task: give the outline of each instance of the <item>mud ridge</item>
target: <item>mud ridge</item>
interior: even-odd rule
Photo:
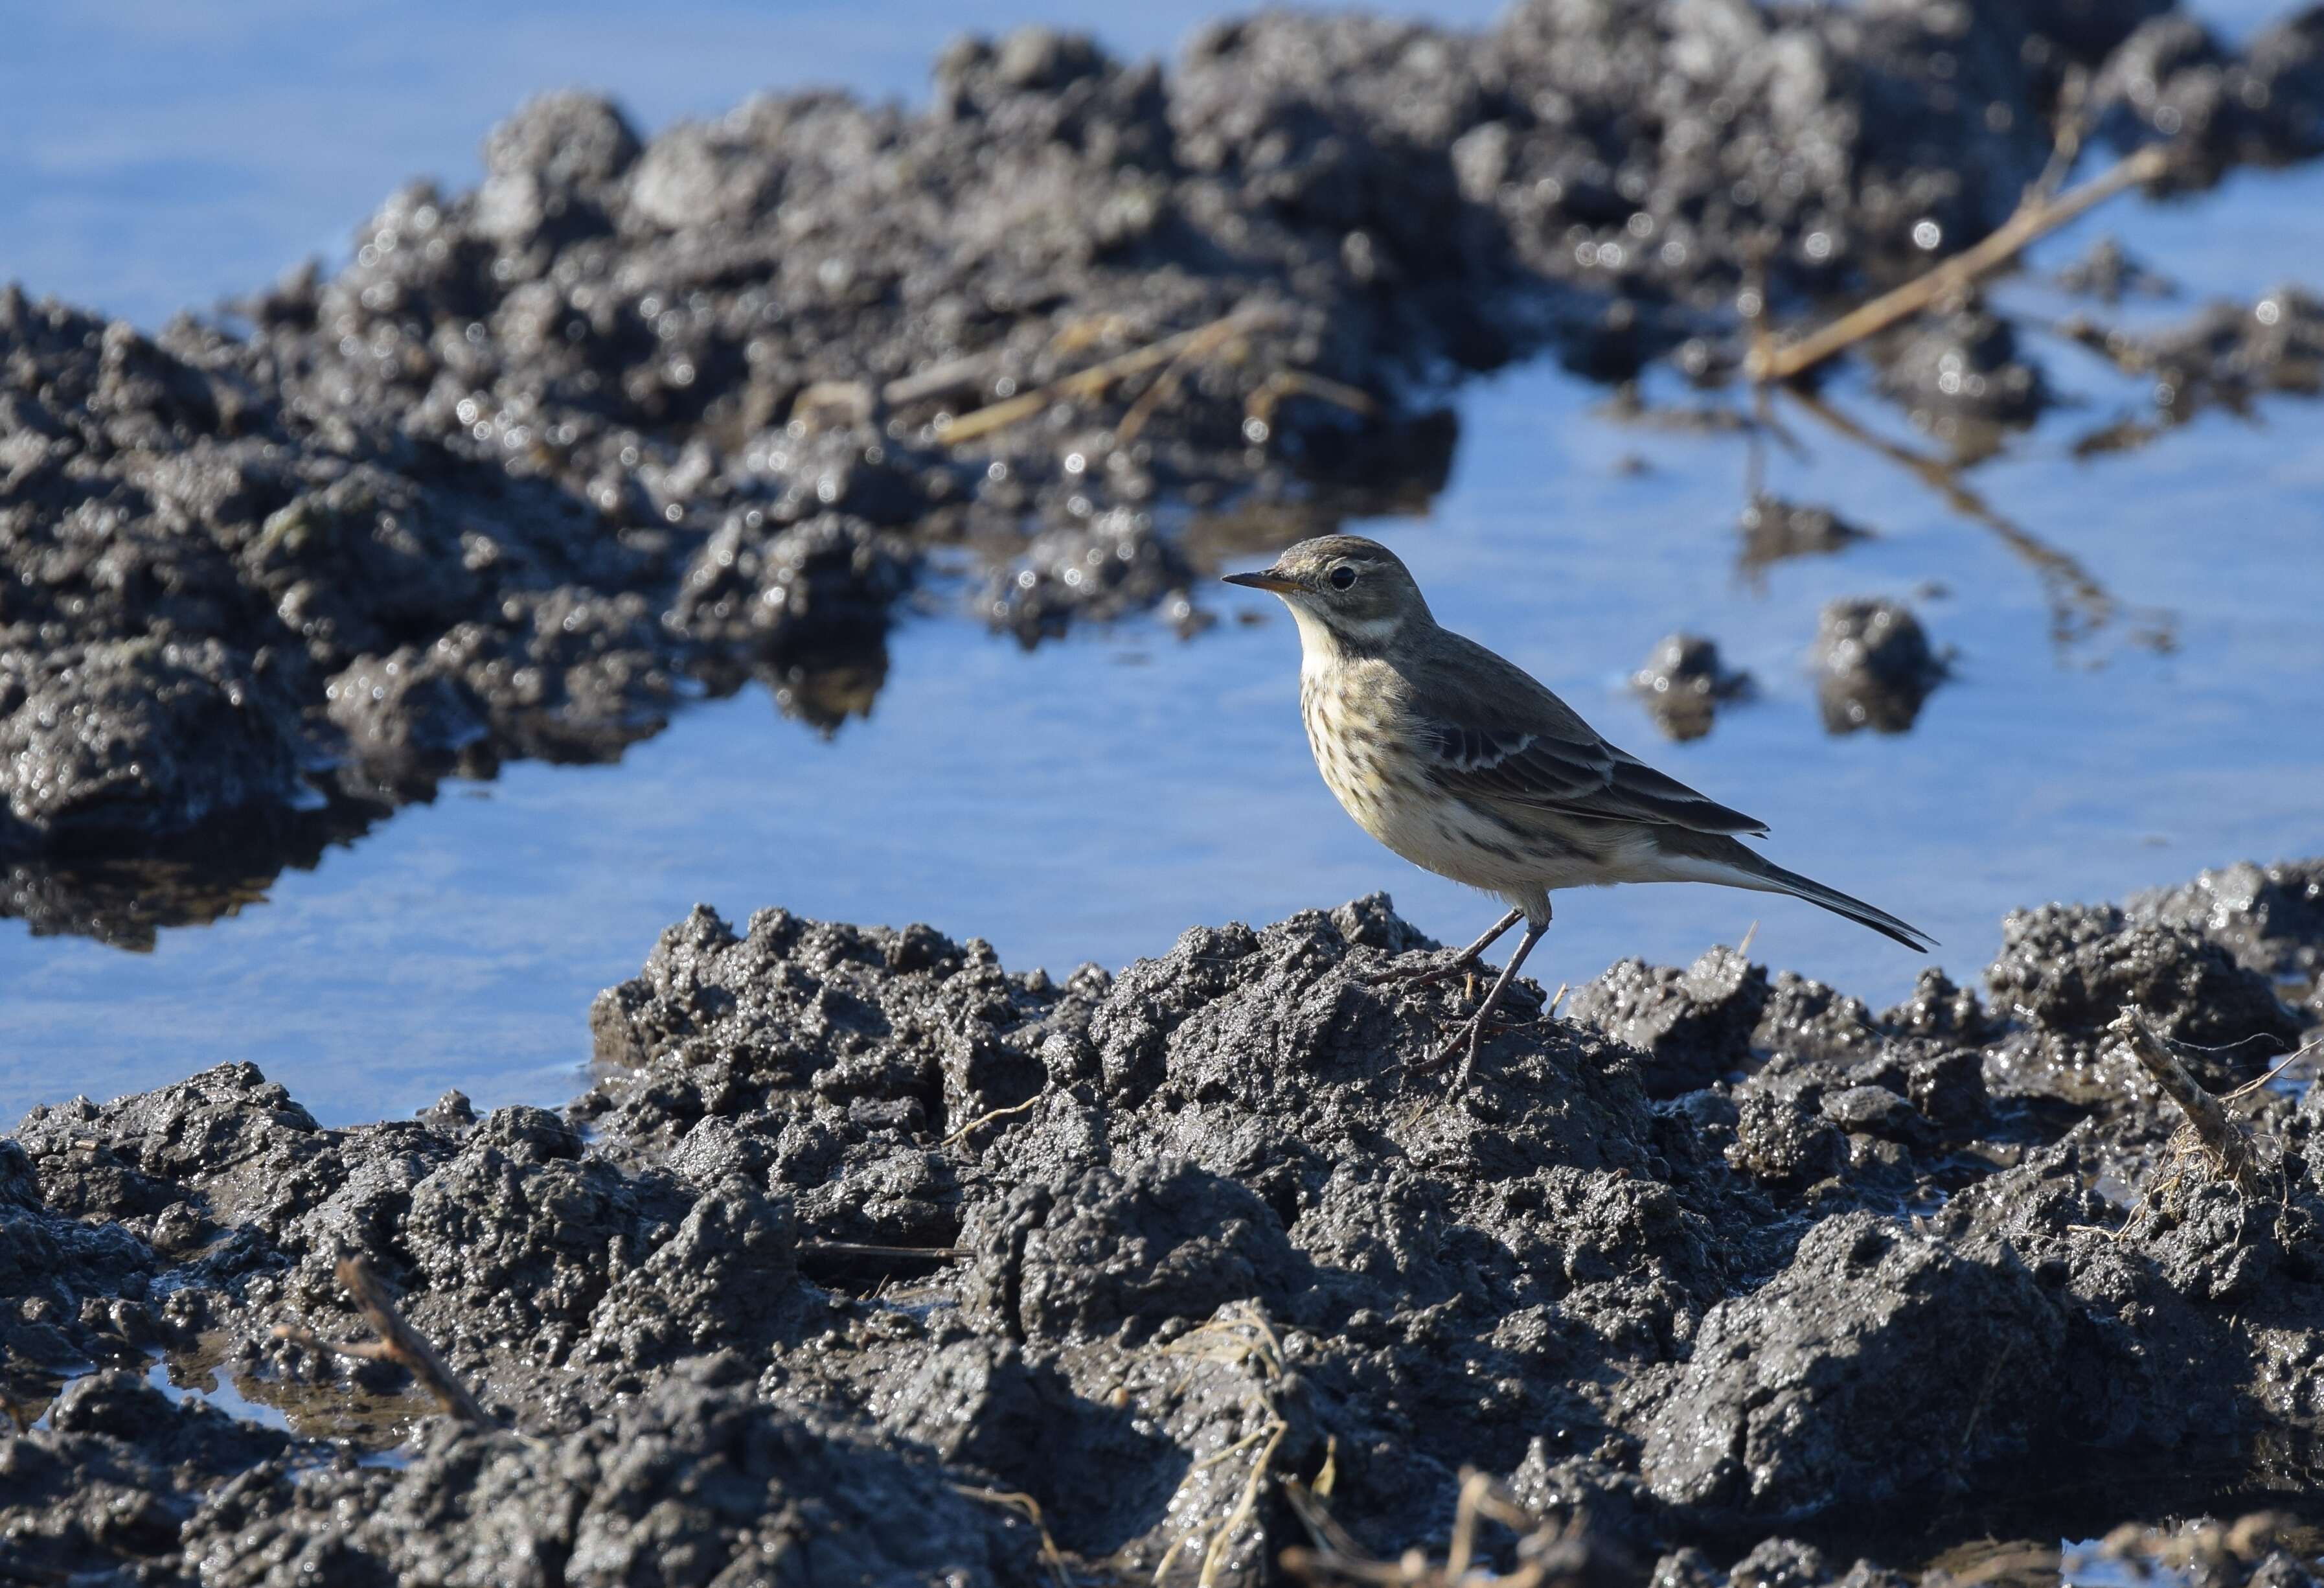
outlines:
[[[1550,1019],[1530,983],[1465,1100],[1406,1075],[1464,995],[1370,984],[1384,965],[1433,949],[1379,895],[1266,927],[1201,928],[1118,974],[1009,972],[982,943],[761,912],[741,928],[698,909],[589,1011],[601,1078],[567,1110],[474,1110],[456,1093],[414,1120],[330,1131],[247,1064],[115,1102],[37,1108],[0,1147],[0,1355],[14,1422],[0,1439],[0,1563],[19,1581],[681,1583],[863,1580],[1277,1581],[1283,1550],[1333,1540],[1379,1559],[1444,1547],[1468,1469],[1489,1474],[1533,1523],[1672,1581],[1815,1583],[1911,1568],[1968,1538],[2099,1537],[2125,1520],[2256,1511],[2312,1486],[2310,1434],[2324,1404],[2324,1146],[2310,1067],[2246,1088],[2319,1027],[2324,861],[2230,868],[2120,908],[2051,906],[2014,915],[1982,995],[1932,971],[1890,1011],[1717,947],[1686,969],[1618,964]],[[391,1364],[347,1360],[278,1334],[363,1335],[335,1265],[364,1259],[497,1425],[457,1425]],[[2254,1131],[2265,1193],[2253,1196],[2177,1137],[2178,1114],[2107,1030],[2125,1005]],[[2226,1583],[2291,1581],[2258,1524],[2208,1537]]]

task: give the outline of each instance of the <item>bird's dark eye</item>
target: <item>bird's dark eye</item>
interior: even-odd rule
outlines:
[[[1357,580],[1358,575],[1354,568],[1345,564],[1333,569],[1328,577],[1330,584],[1336,589],[1345,590],[1352,586]]]

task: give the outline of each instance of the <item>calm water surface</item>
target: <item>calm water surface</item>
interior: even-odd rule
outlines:
[[[2168,612],[2178,648],[2164,655],[2133,642],[2131,615],[2061,654],[2034,569],[1889,458],[1792,409],[1784,420],[1807,454],[1771,453],[1769,487],[1836,507],[1880,536],[1839,557],[1780,564],[1754,585],[1731,562],[1747,444],[1616,420],[1597,388],[1534,367],[1469,389],[1453,483],[1425,517],[1370,522],[1410,560],[1439,615],[1531,668],[1618,741],[1774,825],[1776,858],[1905,915],[1943,941],[1938,961],[1967,981],[1992,956],[2004,909],[2047,898],[2103,899],[2227,862],[2323,850],[2324,410],[2280,401],[2247,421],[2213,413],[2131,455],[2076,462],[2070,440],[2144,399],[2089,355],[2043,342],[2052,376],[2085,399],[1971,476],[1996,511],[2085,567],[2126,610]],[[659,930],[701,900],[738,919],[760,906],[988,937],[1012,967],[1126,963],[1196,922],[1264,920],[1381,887],[1440,938],[1472,937],[1498,907],[1381,852],[1342,817],[1313,771],[1296,714],[1296,636],[1271,598],[1219,588],[1205,598],[1225,621],[1189,643],[1139,621],[1028,652],[945,614],[906,623],[873,715],[826,741],[780,716],[762,691],[697,706],[616,768],[520,767],[399,816],[215,926],[166,931],[148,956],[0,925],[0,1121],[34,1103],[150,1086],[226,1059],[253,1059],[334,1123],[407,1112],[456,1085],[484,1104],[569,1097],[586,1063],[590,995],[636,969]],[[116,6],[60,11],[40,24],[60,52],[115,29],[107,91],[130,106],[118,142],[57,153],[74,111],[57,84],[1,105],[0,272],[144,319],[263,278],[311,245],[284,137],[335,101],[377,121],[393,171],[351,176],[314,154],[337,229],[411,169],[466,180],[464,149],[522,92],[576,79],[611,85],[650,123],[809,76],[907,93],[948,26],[939,7],[906,5],[890,29],[816,5],[780,19],[705,6],[618,51],[629,23],[584,6],[568,29],[518,6],[510,35],[430,11],[445,32],[369,32],[356,14],[329,48],[307,9]],[[1924,962],[1812,906],[1706,888],[1561,894],[1557,926],[1531,965],[1545,983],[1584,980],[1627,953],[1680,962],[1757,926],[1753,955],[1886,1002]],[[2148,317],[2324,273],[2324,171],[2239,177],[2221,194],[2174,209],[2126,203],[2043,246],[2036,264],[2061,263],[2106,228],[2191,291]],[[1822,601],[1858,593],[1911,596],[1957,669],[1907,736],[1826,736],[1803,657]],[[1655,639],[1678,627],[1711,634],[1761,689],[1701,743],[1664,745],[1624,682]],[[153,125],[229,97],[238,75],[248,102],[190,140],[182,166],[140,164]],[[263,264],[245,243],[156,257],[156,237],[244,207],[262,220]],[[1197,13],[1166,5],[1104,31],[1131,51],[1164,48]],[[1832,383],[1834,403],[1883,438],[1926,449],[1850,376]],[[215,42],[254,39],[253,16],[283,31],[285,60],[268,65]],[[783,31],[831,42],[814,62],[741,45]],[[168,50],[181,27],[183,48],[220,72],[190,89]],[[2043,317],[2071,305],[2028,282],[2009,299]],[[412,85],[443,87],[443,103],[410,105]],[[1071,21],[1074,5],[1015,9]]]

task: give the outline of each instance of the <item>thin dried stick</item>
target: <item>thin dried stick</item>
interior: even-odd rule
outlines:
[[[2048,163],[2029,191],[2028,198],[2045,203],[2052,198],[2080,157],[2089,118],[2089,88],[2091,78],[2088,68],[2077,65],[2068,68],[2061,86],[2057,120],[2058,131]]]
[[[881,395],[889,405],[899,407],[973,389],[988,378],[1000,361],[1002,349],[991,348],[946,360],[915,374],[891,379],[881,387]]]
[[[1755,346],[1746,358],[1746,373],[1757,383],[1785,382],[1895,323],[1919,313],[2014,258],[2034,242],[2126,189],[2163,175],[2172,158],[2166,145],[2154,144],[2136,152],[2092,180],[2052,201],[2034,196],[1999,227],[1973,246],[1932,267],[1928,272],[1862,305],[1807,337],[1772,347]]]
[[[1032,1108],[1043,1099],[1041,1093],[1018,1104],[989,1112],[968,1122],[945,1139],[939,1148],[947,1148],[961,1142],[976,1131],[984,1126],[1023,1113]]]
[[[1221,328],[1252,328],[1280,314],[1273,306],[1245,307],[1218,319],[1167,337],[1025,392],[959,416],[937,427],[937,440],[948,445],[964,442],[1038,413],[1061,398],[1091,398],[1101,394],[1119,379],[1171,361],[1200,338],[1223,336]]]
[[[1281,1564],[1287,1574],[1311,1583],[1347,1582],[1388,1588],[1535,1588],[1547,1581],[1573,1581],[1589,1575],[1587,1549],[1570,1533],[1530,1514],[1487,1474],[1464,1468],[1447,1557],[1440,1566],[1419,1549],[1409,1550],[1395,1562],[1364,1558],[1311,1496],[1294,1501],[1312,1534],[1323,1540],[1315,1549],[1284,1550]],[[1476,1561],[1476,1530],[1482,1519],[1494,1520],[1527,1537],[1517,1570],[1504,1577]],[[1300,1494],[1295,1485],[1286,1483],[1286,1493]]]
[[[1473,1556],[1478,1511],[1483,1497],[1492,1487],[1493,1480],[1489,1474],[1471,1469],[1464,1474],[1456,1507],[1456,1516],[1443,1574],[1455,1583],[1465,1577]]]
[[[478,1426],[493,1426],[493,1420],[466,1386],[456,1378],[429,1341],[399,1316],[389,1288],[363,1257],[348,1257],[337,1263],[336,1277],[351,1297],[378,1339],[366,1342],[329,1342],[299,1327],[277,1325],[274,1336],[350,1358],[392,1362],[406,1369],[452,1417]]]
[[[1259,1492],[1276,1452],[1288,1429],[1288,1424],[1278,1417],[1273,1420],[1271,1434],[1253,1464],[1237,1505],[1221,1526],[1206,1551],[1197,1583],[1197,1588],[1213,1588],[1234,1538],[1255,1510]]]
[[[2287,1055],[2265,1074],[2242,1085],[2231,1092],[2222,1094],[2221,1102],[2233,1101],[2257,1091],[2274,1080],[2293,1064],[2320,1045],[2324,1045],[2324,1036],[2310,1039]]]
[[[2161,1039],[2140,1020],[2133,1007],[2126,1005],[2107,1029],[2181,1111],[2197,1139],[2240,1191],[2255,1196],[2266,1190],[2255,1145],[2246,1127],[2225,1111],[2220,1103],[2190,1076]]]
[[[1246,399],[1246,417],[1270,424],[1275,411],[1284,399],[1295,395],[1307,395],[1368,417],[1379,412],[1379,404],[1369,393],[1351,385],[1303,371],[1286,370],[1273,373]]]
[[[1117,445],[1127,446],[1140,432],[1155,411],[1176,392],[1187,369],[1203,362],[1217,352],[1241,328],[1230,319],[1213,322],[1191,339],[1164,368],[1153,383],[1135,400],[1115,429]]]
[[[1040,1506],[1031,1496],[1019,1491],[1005,1491],[954,1482],[952,1489],[962,1495],[1018,1512],[1028,1518],[1038,1531],[1043,1561],[1054,1574],[1060,1588],[1070,1588],[1071,1580],[1062,1554],[1047,1527]]]

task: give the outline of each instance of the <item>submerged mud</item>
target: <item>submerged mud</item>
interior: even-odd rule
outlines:
[[[2169,7],[1901,1],[1853,8],[1531,0],[1488,32],[1272,13],[1206,29],[1168,73],[1039,28],[948,50],[923,112],[816,93],[765,97],[642,140],[611,103],[573,93],[537,100],[492,133],[473,191],[405,189],[365,223],[343,269],[297,273],[214,323],[177,322],[158,336],[0,290],[0,855],[51,926],[111,931],[105,886],[78,899],[87,859],[237,823],[300,854],[318,800],[384,809],[511,756],[602,760],[658,727],[689,694],[763,678],[790,711],[825,728],[864,708],[883,676],[886,625],[940,548],[974,554],[983,617],[1030,642],[1080,616],[1156,608],[1195,629],[1196,518],[1250,498],[1305,503],[1314,519],[1425,493],[1443,478],[1453,431],[1435,404],[1452,379],[1546,349],[1593,377],[1626,382],[1657,358],[1705,383],[1733,373],[1751,328],[1889,283],[1990,231],[2043,170],[2065,115],[2110,151],[2166,139],[2173,186],[2202,185],[2233,163],[2308,159],[2324,143],[2324,13],[2302,13],[2232,52]],[[1941,434],[2022,422],[2048,394],[2008,325],[1965,303],[1871,346],[1885,390]],[[2313,315],[2289,297],[2153,346],[2099,337],[2127,366],[2160,370],[2179,412],[2310,379]],[[199,892],[156,915],[201,919]]]
[[[2283,1519],[2228,1524],[2311,1486],[2310,1433],[2324,1409],[2324,1144],[2308,1068],[2248,1087],[2319,1025],[2324,861],[2232,868],[2119,908],[2052,906],[2014,916],[1982,996],[1932,970],[1890,1011],[1716,948],[1688,970],[1618,964],[1554,1013],[1527,983],[1465,1096],[1403,1072],[1466,1002],[1458,986],[1374,986],[1377,971],[1431,948],[1379,896],[1259,928],[1202,928],[1120,974],[1009,972],[982,943],[761,913],[741,928],[698,909],[589,1011],[600,1079],[567,1109],[474,1111],[455,1093],[415,1120],[331,1131],[246,1064],[118,1102],[38,1108],[0,1146],[0,1340],[14,1431],[0,1436],[0,1565],[19,1581],[662,1583],[1279,1580],[1285,1548],[1374,1557],[1446,1548],[1468,1469],[1492,1475],[1578,1581],[1883,1582],[1974,1537],[2104,1538],[2115,1557],[2208,1562],[2206,1583],[2306,1581]],[[323,1354],[275,1331],[364,1334],[332,1268],[365,1257],[501,1424],[479,1429],[438,1416],[395,1368]],[[2250,1123],[2267,1178],[2252,1196],[2174,1134],[2179,1116],[2103,1031],[2127,1004]],[[2218,1525],[2144,1533],[2114,1525],[2209,1511]],[[1518,1535],[1487,1528],[1476,1544],[1506,1565]]]

